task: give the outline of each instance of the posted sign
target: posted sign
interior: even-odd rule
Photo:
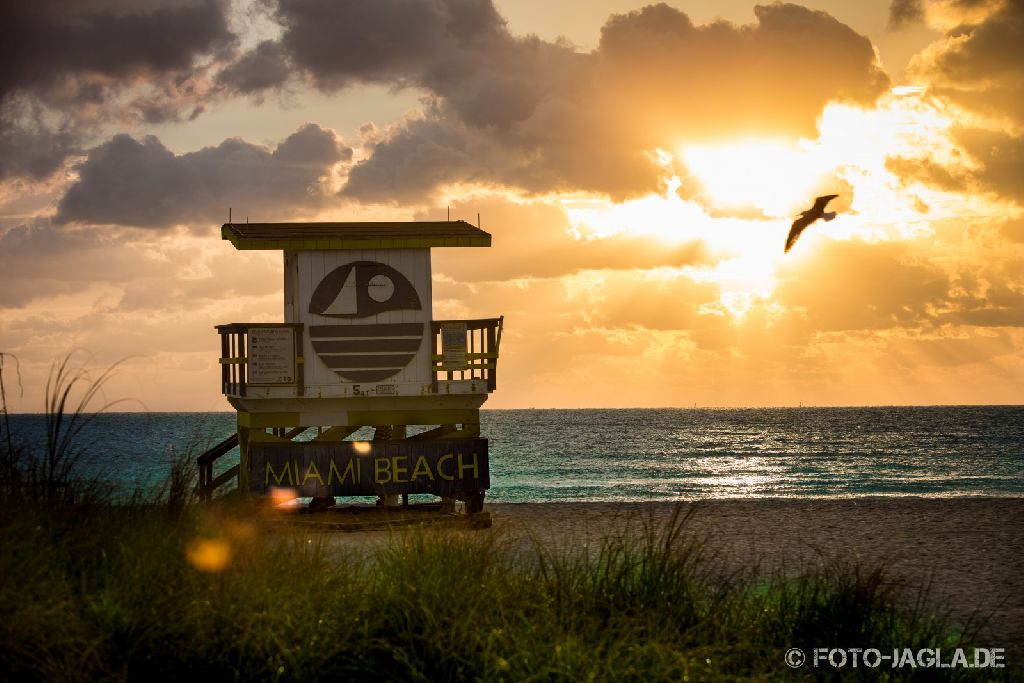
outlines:
[[[467,327],[465,323],[445,323],[441,326],[442,358],[442,368],[446,370],[463,370],[467,368],[467,348],[466,341]]]
[[[296,382],[295,343],[295,335],[291,327],[250,327],[247,336],[247,380],[249,385],[288,385]]]
[[[425,493],[437,495],[482,491],[489,488],[488,440],[481,438],[426,441],[332,442],[250,443],[249,450],[251,467],[249,478],[251,493],[263,494],[275,487],[295,488],[300,496],[382,495],[388,494]]]

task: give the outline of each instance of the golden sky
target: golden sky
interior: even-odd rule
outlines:
[[[39,411],[49,363],[75,348],[96,368],[124,359],[106,397],[135,399],[151,410],[226,410],[219,384],[217,323],[281,320],[281,253],[238,252],[218,237],[228,209],[251,220],[397,220],[481,217],[493,248],[434,250],[434,318],[506,316],[498,388],[487,407],[609,407],[1023,403],[1024,397],[1024,4],[1021,0],[909,0],[757,5],[736,0],[647,4],[607,0],[550,3],[539,0],[237,0],[48,1],[0,6],[0,350],[18,357],[25,391],[12,400],[14,410]],[[836,220],[812,224],[789,253],[782,252],[791,221],[819,195],[835,193]]]

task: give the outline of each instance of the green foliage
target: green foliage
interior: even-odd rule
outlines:
[[[78,363],[78,353],[72,352],[52,364],[45,388],[45,405],[46,439],[40,448],[28,448],[14,440],[9,424],[5,372],[5,361],[13,364],[20,389],[20,373],[16,357],[0,351],[0,476],[0,498],[9,502],[17,501],[50,507],[103,502],[111,493],[96,480],[81,477],[79,464],[91,445],[84,441],[83,432],[98,414],[123,401],[106,402],[102,390],[120,363],[115,364],[97,374]]]
[[[924,609],[924,601],[905,601],[899,588],[881,570],[829,564],[795,573],[725,577],[686,529],[686,519],[606,541],[593,551],[557,551],[542,545],[516,555],[495,532],[410,529],[355,552],[329,535],[318,536],[261,522],[253,507],[192,507],[176,518],[160,506],[96,507],[74,514],[25,506],[0,510],[0,666],[13,680],[180,679],[199,673],[223,679],[321,680],[719,680],[792,678],[781,657],[788,647],[955,647],[960,636]],[[218,571],[200,571],[188,561],[191,546],[197,539],[221,539],[231,547],[230,560]],[[963,670],[927,670],[927,678],[971,678]],[[860,671],[866,673],[912,679],[915,671]]]

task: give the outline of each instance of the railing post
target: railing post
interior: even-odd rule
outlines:
[[[238,332],[239,356],[243,360],[239,364],[239,396],[246,397],[246,391],[248,370],[247,365],[247,328],[244,328]]]
[[[440,324],[431,320],[431,331],[432,345],[431,362],[431,390],[433,394],[438,394],[438,389],[437,368],[433,359],[440,353],[439,348],[438,340],[440,333]]]
[[[304,374],[305,360],[303,330],[302,324],[294,324],[293,328],[295,340],[296,358],[295,368],[296,374],[296,392],[299,397],[304,396]]]
[[[229,387],[229,367],[230,363],[229,360],[227,336],[224,331],[218,330],[220,335],[221,349],[221,371],[222,393],[227,394]]]
[[[488,326],[486,331],[487,335],[486,354],[496,354],[496,337],[497,323],[493,323]],[[486,371],[488,391],[494,391],[496,388],[496,381],[497,357],[490,359],[486,359],[491,367]]]

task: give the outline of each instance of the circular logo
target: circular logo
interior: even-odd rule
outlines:
[[[353,382],[372,382],[384,380],[397,374],[412,361],[420,347],[427,326],[422,322],[356,322],[360,319],[373,318],[391,311],[422,310],[420,299],[414,287],[404,275],[390,266],[376,261],[357,261],[337,268],[327,274],[316,287],[310,299],[308,312],[338,320],[338,324],[310,325],[309,330],[311,342],[319,359],[339,376]]]
[[[798,648],[791,648],[785,653],[784,658],[785,663],[791,668],[800,668],[805,663],[806,659],[804,652]]]

